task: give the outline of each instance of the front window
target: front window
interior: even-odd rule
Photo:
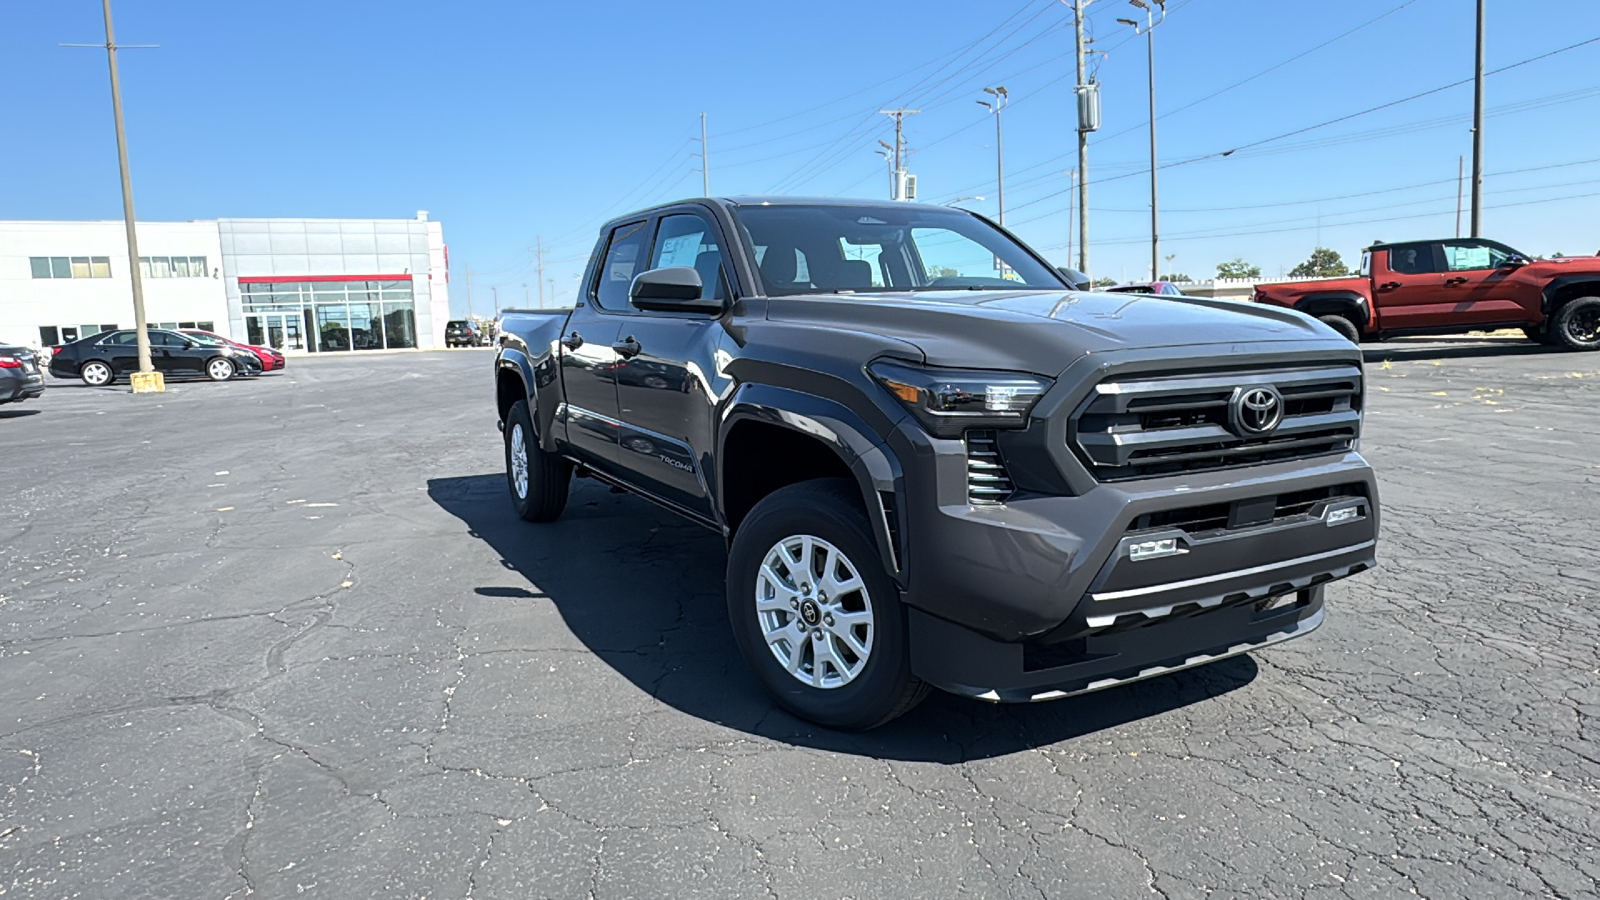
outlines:
[[[773,296],[863,291],[982,290],[1067,287],[1058,273],[1039,261],[1009,237],[974,216],[955,210],[900,207],[770,205],[739,207],[734,213],[753,250],[767,293]]]

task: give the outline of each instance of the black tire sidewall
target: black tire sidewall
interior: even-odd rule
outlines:
[[[742,654],[765,688],[790,712],[819,724],[844,730],[865,730],[879,725],[899,711],[911,680],[906,616],[894,583],[885,571],[865,514],[842,496],[843,481],[806,482],[781,489],[759,502],[739,528],[730,549],[726,591],[731,625]],[[846,554],[866,584],[874,622],[873,647],[863,672],[848,684],[837,688],[821,689],[805,685],[784,669],[768,647],[761,632],[754,597],[757,574],[765,555],[780,539],[805,533],[827,541]]]
[[[1348,318],[1340,315],[1321,316],[1319,320],[1353,343],[1359,344],[1361,339],[1359,327]]]
[[[519,401],[511,407],[506,417],[503,440],[507,486],[514,509],[521,518],[528,519],[534,511],[533,497],[537,487],[537,480],[533,470],[534,442],[531,418],[526,401]],[[528,455],[527,464],[528,487],[526,496],[518,496],[514,479],[512,460],[513,446],[512,442],[514,429],[519,424],[522,430],[524,443],[524,452]]]
[[[1588,342],[1576,340],[1570,334],[1568,328],[1570,320],[1582,310],[1594,310],[1600,313],[1600,297],[1585,297],[1572,300],[1560,308],[1550,325],[1550,331],[1557,345],[1576,351],[1593,351],[1600,350],[1600,339]]]

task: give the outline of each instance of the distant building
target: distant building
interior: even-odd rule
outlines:
[[[419,211],[414,219],[233,219],[138,223],[137,228],[147,322],[155,327],[209,329],[241,341],[302,353],[442,347],[448,314],[447,254],[440,225]],[[0,221],[0,342],[47,346],[134,324],[125,228],[122,222]]]

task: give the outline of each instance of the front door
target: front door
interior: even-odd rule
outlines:
[[[1508,247],[1480,239],[1461,239],[1442,242],[1444,275],[1441,297],[1454,310],[1454,324],[1497,324],[1535,321],[1540,297],[1537,288],[1510,278],[1517,270],[1509,261],[1517,254]]]
[[[724,332],[716,316],[696,313],[635,313],[623,318],[621,345],[624,349],[615,374],[620,427],[618,456],[632,483],[662,499],[708,519],[714,514],[705,471],[716,431],[713,390],[707,381],[716,371],[714,352]],[[697,211],[662,216],[645,270],[681,266],[698,269],[703,283],[702,297],[726,300],[728,293],[721,258],[721,242],[716,228],[708,217]]]

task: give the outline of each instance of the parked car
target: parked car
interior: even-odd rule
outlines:
[[[1147,294],[1161,296],[1182,296],[1183,292],[1176,284],[1168,281],[1153,281],[1122,284],[1106,288],[1106,292],[1118,293]]]
[[[182,329],[180,333],[202,342],[206,340],[217,341],[251,353],[257,357],[263,372],[277,371],[286,368],[286,359],[283,353],[272,347],[245,344],[221,336],[211,332],[193,329]]]
[[[447,347],[461,347],[484,346],[487,341],[480,327],[468,320],[452,320],[447,323],[445,335]]]
[[[46,388],[37,356],[31,349],[21,346],[0,344],[0,404],[19,402],[41,396]]]
[[[220,342],[202,342],[174,331],[148,329],[151,358],[155,370],[170,376],[201,375],[215,381],[227,381],[238,375],[253,375],[261,373],[261,364],[255,355]],[[49,367],[52,375],[61,378],[80,378],[90,386],[109,385],[118,378],[138,371],[136,332],[132,328],[96,334],[55,348]]]
[[[912,708],[931,686],[983,701],[1049,701],[1186,668],[1300,637],[1322,624],[1325,585],[1375,566],[1379,500],[1373,472],[1358,452],[1364,392],[1361,352],[1304,314],[1251,304],[1078,292],[1040,255],[979,216],[944,206],[759,198],[691,200],[639,211],[604,225],[572,311],[506,311],[494,371],[510,502],[522,519],[547,523],[562,514],[574,470],[628,490],[721,534],[730,542],[725,592],[736,641],[759,682],[789,711],[832,728],[870,729]]]
[[[1350,341],[1380,341],[1392,336],[1412,334],[1446,334],[1518,328],[1531,340],[1575,350],[1600,351],[1600,258],[1568,257],[1537,261],[1501,243],[1476,237],[1373,245],[1365,251],[1358,276],[1306,282],[1257,285],[1255,302],[1298,310],[1317,317]]]

